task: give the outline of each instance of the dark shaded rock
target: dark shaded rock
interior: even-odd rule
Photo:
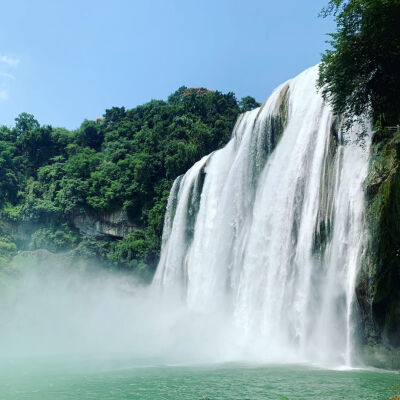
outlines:
[[[375,345],[365,346],[362,347],[362,358],[366,365],[384,369],[397,370],[400,368],[400,349],[398,348],[396,349],[379,344]]]
[[[126,211],[122,210],[118,210],[113,212],[97,215],[93,215],[89,213],[83,213],[73,216],[72,221],[75,227],[79,230],[81,234],[91,236],[109,236],[117,238],[122,238],[140,228],[140,227],[129,221]]]
[[[366,364],[389,368],[399,368],[400,330],[400,131],[390,138],[372,145],[369,173],[364,185],[366,196],[366,221],[368,229],[369,237],[356,288],[356,293],[361,316],[362,338],[364,349],[364,356]]]

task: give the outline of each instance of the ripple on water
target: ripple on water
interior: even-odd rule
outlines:
[[[307,400],[312,399],[325,400],[386,400],[394,394],[391,389],[393,385],[400,382],[399,376],[393,372],[374,370],[329,370],[298,366],[257,366],[236,364],[169,367],[162,366],[148,367],[138,366],[125,360],[118,366],[118,361],[96,361],[96,363],[71,363],[65,364],[43,363],[39,364],[18,362],[7,367],[3,364],[0,370],[0,400],[82,400],[91,399],[120,400],[124,399],[157,400],[198,400],[202,399],[219,400],[235,400],[239,399],[262,400],[286,399],[295,400]]]

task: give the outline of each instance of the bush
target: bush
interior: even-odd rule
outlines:
[[[12,242],[10,238],[4,235],[0,235],[0,269],[3,269],[7,267],[12,258],[16,253],[17,252],[17,248],[16,244]]]
[[[31,239],[30,247],[32,250],[41,249],[45,249],[56,252],[59,251],[68,250],[74,247],[79,243],[80,239],[79,233],[67,224],[65,223],[58,227],[41,228],[34,232]]]

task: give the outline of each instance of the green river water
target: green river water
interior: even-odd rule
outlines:
[[[230,364],[187,366],[169,366],[138,364],[127,359],[114,361],[97,359],[91,361],[75,359],[67,362],[22,360],[16,361],[2,361],[0,368],[0,399],[9,400],[20,399],[39,400],[134,399],[149,400],[224,399],[235,400],[288,399],[292,400],[321,399],[335,400],[340,399],[386,400],[395,394],[392,387],[400,383],[399,375],[393,372],[374,370],[352,370],[348,371],[328,370],[296,365],[286,366],[278,366]]]

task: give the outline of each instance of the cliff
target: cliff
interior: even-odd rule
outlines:
[[[375,133],[371,149],[371,155],[368,176],[364,184],[364,188],[366,196],[366,220],[369,236],[364,258],[359,275],[356,291],[360,311],[364,350],[364,357],[368,363],[379,367],[400,368],[400,233],[400,132],[392,134],[384,130]]]
[[[140,229],[139,226],[129,221],[126,211],[122,210],[117,210],[115,211],[96,215],[88,213],[80,213],[73,216],[72,221],[73,225],[84,235],[100,237],[103,236],[109,236],[115,238],[122,238],[138,229]]]
[[[126,211],[120,209],[107,213],[95,214],[87,212],[80,212],[73,215],[69,218],[69,222],[72,228],[74,228],[83,236],[91,236],[99,238],[106,238],[121,239],[137,230],[143,229],[138,225],[133,223],[129,219]],[[16,221],[9,217],[3,213],[0,217],[0,231],[10,236],[15,241],[27,247],[28,247],[33,235],[37,230],[55,221]]]

